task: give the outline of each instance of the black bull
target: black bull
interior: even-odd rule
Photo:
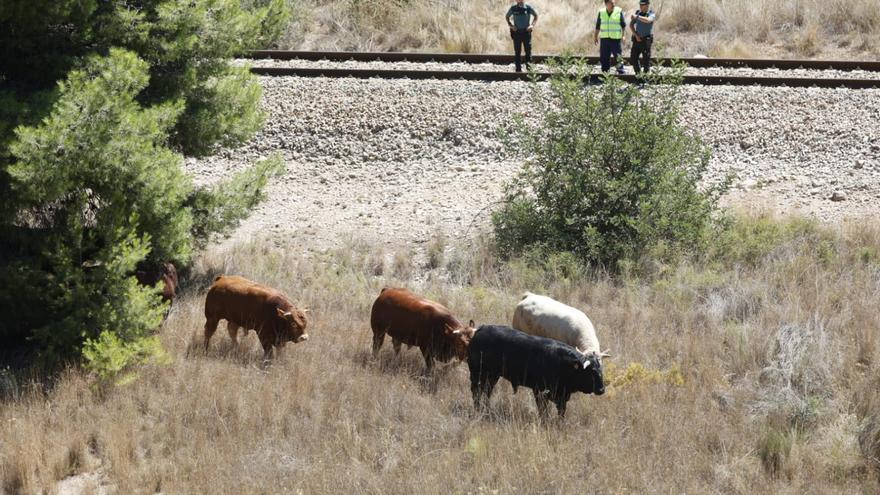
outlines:
[[[567,403],[572,393],[577,392],[600,395],[604,393],[604,388],[601,365],[596,356],[585,356],[569,345],[555,340],[530,335],[506,326],[484,325],[479,328],[470,342],[468,363],[475,408],[483,408],[483,400],[488,401],[498,380],[503,377],[510,381],[515,393],[519,385],[532,389],[540,412],[543,417],[547,412],[548,401],[555,404],[560,416],[564,416]]]

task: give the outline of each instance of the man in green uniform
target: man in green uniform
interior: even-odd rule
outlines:
[[[510,7],[506,15],[506,19],[514,45],[516,72],[522,72],[522,61],[521,56],[522,48],[525,47],[525,62],[527,69],[531,61],[531,39],[533,29],[538,19],[538,15],[535,9],[531,6],[524,3],[524,0],[517,0],[515,4]]]
[[[639,5],[639,10],[635,12],[631,18],[630,27],[632,33],[631,62],[636,74],[640,73],[642,68],[646,74],[650,71],[651,51],[653,41],[653,36],[652,31],[656,16],[650,8],[649,0],[640,0]]]

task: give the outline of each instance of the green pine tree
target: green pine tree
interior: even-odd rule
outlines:
[[[55,0],[8,0],[0,3],[0,276],[6,283],[0,287],[0,339],[34,346],[48,364],[84,355],[91,368],[103,376],[107,370],[118,371],[159,351],[153,334],[166,309],[154,288],[139,286],[132,275],[137,267],[167,261],[185,265],[212,236],[234,227],[263,196],[263,188],[280,166],[279,159],[266,160],[211,188],[195,188],[182,167],[184,154],[202,154],[249,139],[262,125],[259,83],[244,69],[230,65],[231,58],[247,50],[268,45],[286,24],[290,11],[288,0],[167,0],[139,1]]]

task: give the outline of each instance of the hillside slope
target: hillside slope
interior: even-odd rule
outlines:
[[[876,59],[880,54],[880,10],[874,0],[654,0],[652,7],[660,14],[656,30],[655,54],[687,56],[698,54],[720,57],[785,58],[847,58]],[[483,52],[501,52],[512,51],[503,17],[511,1],[473,0],[301,0],[297,18],[278,47],[289,49],[338,50]],[[591,39],[596,12],[602,4],[597,0],[530,0],[541,16],[534,37],[535,53],[560,53],[566,50],[591,54],[598,53]],[[637,8],[637,0],[622,0],[617,3],[630,13]]]

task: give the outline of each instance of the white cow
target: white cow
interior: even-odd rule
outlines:
[[[512,322],[514,328],[529,334],[549,338],[563,342],[574,347],[583,354],[595,353],[599,358],[610,355],[601,351],[594,327],[589,318],[581,311],[548,297],[526,292],[516,307]]]

